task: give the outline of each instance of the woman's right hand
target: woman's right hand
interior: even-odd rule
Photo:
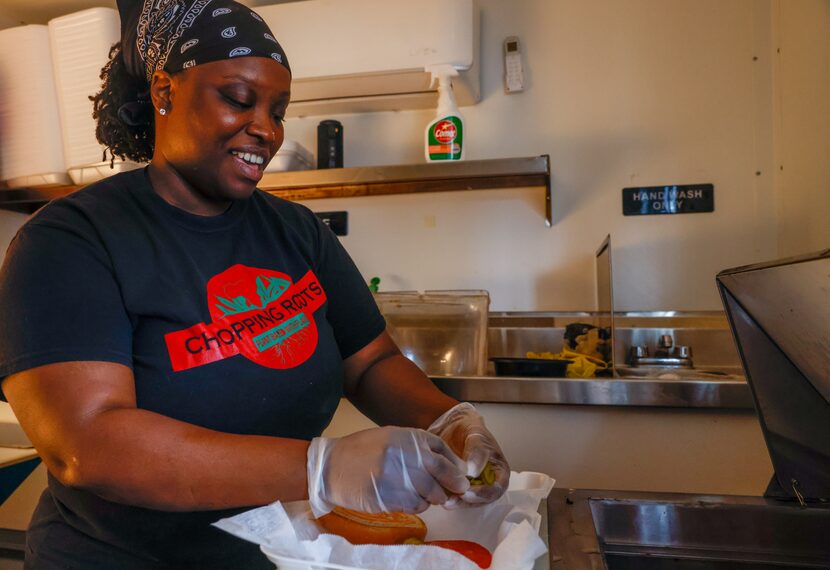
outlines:
[[[393,427],[383,427],[364,430],[339,438],[314,438],[309,448],[307,466],[310,504],[315,516],[321,516],[338,506],[369,513],[386,512],[422,513],[432,504],[443,504],[448,500],[448,493],[461,496],[471,485],[466,477],[466,464],[437,436],[420,429]]]

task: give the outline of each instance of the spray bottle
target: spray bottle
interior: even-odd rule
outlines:
[[[464,121],[457,106],[452,89],[451,78],[458,75],[457,70],[451,65],[437,65],[427,69],[432,75],[433,84],[437,79],[439,97],[436,117],[428,125],[425,132],[425,155],[427,162],[454,160],[460,160],[464,158]]]

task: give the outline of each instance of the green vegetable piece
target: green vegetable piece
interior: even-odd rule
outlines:
[[[492,465],[488,462],[485,466],[484,470],[482,472],[481,476],[483,480],[485,485],[493,485],[496,481],[496,475]]]
[[[480,474],[476,477],[468,477],[469,481],[472,486],[485,485],[491,485],[495,483],[496,479],[496,475],[494,469],[489,461],[485,466]]]

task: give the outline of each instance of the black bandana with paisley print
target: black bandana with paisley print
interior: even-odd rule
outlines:
[[[138,20],[137,28],[136,49],[143,63],[148,84],[154,72],[159,69],[175,72],[205,63],[245,56],[265,57],[273,59],[290,71],[285,53],[268,26],[258,14],[249,8],[232,0],[144,0]]]

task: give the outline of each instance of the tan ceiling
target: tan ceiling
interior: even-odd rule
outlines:
[[[9,26],[19,24],[45,24],[51,19],[58,16],[89,8],[102,6],[116,8],[116,0],[0,0],[0,22]],[[250,6],[257,6],[278,3],[291,0],[240,0]]]

